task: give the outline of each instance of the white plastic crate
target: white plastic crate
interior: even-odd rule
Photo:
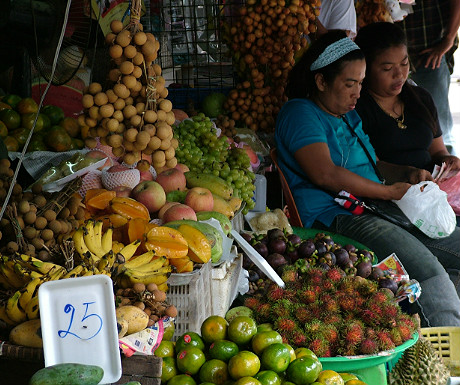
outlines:
[[[199,269],[189,273],[173,273],[168,279],[169,288],[167,294],[168,302],[176,306],[178,313],[176,319],[175,332],[173,338],[175,340],[187,331],[191,331],[200,333],[200,328],[203,321],[212,314],[211,289],[211,263],[208,262]]]
[[[242,267],[243,258],[242,254],[237,255],[236,248],[234,245],[231,251],[236,257],[232,262],[228,261],[218,266],[212,268],[212,283],[211,287],[212,293],[212,309],[213,315],[218,315],[223,317],[230,307],[233,301],[236,297],[238,293],[238,282]]]

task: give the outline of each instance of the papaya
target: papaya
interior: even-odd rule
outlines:
[[[128,323],[128,327],[126,332],[126,336],[127,335],[138,332],[147,328],[149,320],[149,316],[142,310],[138,307],[133,305],[125,305],[127,306],[118,307],[116,310],[116,314],[117,322],[122,324],[124,320]]]
[[[99,383],[102,379],[104,375],[103,368],[95,365],[91,365],[76,363],[62,363],[49,366],[41,369],[34,373],[29,382],[29,385],[94,385]]]

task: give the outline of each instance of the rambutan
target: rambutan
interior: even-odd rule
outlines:
[[[324,311],[331,313],[335,313],[339,311],[340,310],[340,306],[339,305],[335,299],[329,296],[329,298],[322,298],[323,305],[324,309]]]
[[[326,272],[326,277],[333,282],[337,283],[341,281],[344,276],[344,271],[338,268],[332,268]]]
[[[272,301],[276,301],[281,299],[284,298],[284,289],[276,285],[270,285],[270,286],[266,294],[268,299]]]
[[[315,335],[322,331],[324,324],[320,321],[315,319],[305,325],[305,330],[307,334],[311,335]]]
[[[289,300],[292,302],[298,302],[298,295],[296,291],[291,289],[285,289],[284,292],[284,298]]]
[[[307,287],[307,288],[299,292],[298,295],[300,299],[302,302],[307,304],[315,302],[317,300],[318,294],[313,288],[309,287]]]
[[[324,274],[324,270],[323,270],[319,268],[311,268],[307,271],[306,278],[309,283],[313,284],[314,285],[322,286]]]
[[[298,329],[294,330],[291,335],[290,342],[291,344],[298,347],[302,347],[306,345],[305,344],[307,340],[307,338],[305,334],[302,330]]]
[[[339,297],[341,298],[337,300],[341,309],[345,312],[351,312],[356,310],[356,303],[355,298],[350,295],[346,294],[343,295]]]
[[[260,322],[265,322],[269,320],[271,313],[271,305],[268,303],[263,303],[259,305],[256,310],[256,316],[257,318],[263,320]]]
[[[398,329],[395,328],[390,330],[390,336],[392,340],[396,347],[402,344],[403,343],[401,335]]]
[[[398,330],[399,333],[403,342],[404,342],[412,338],[412,335],[413,333],[409,327],[405,325],[398,325],[394,330]],[[395,344],[397,345],[396,342]]]
[[[296,327],[297,326],[294,320],[293,320],[289,318],[280,318],[275,321],[274,325],[275,329],[279,332],[282,331],[289,332],[293,331]]]
[[[343,336],[342,338],[349,344],[352,345],[357,345],[363,340],[364,336],[364,328],[361,322],[357,321],[351,321],[345,326]]]
[[[374,354],[378,352],[379,350],[379,346],[377,342],[373,339],[369,338],[367,338],[362,341],[360,345],[359,352],[363,354]]]
[[[356,346],[352,345],[348,345],[340,347],[337,349],[337,353],[342,356],[353,356],[357,355],[358,351]]]
[[[304,307],[298,307],[295,311],[295,317],[299,322],[303,324],[307,322],[311,319],[310,312]]]
[[[271,310],[272,315],[276,316],[276,318],[285,318],[289,317],[291,313],[291,309],[293,308],[292,303],[288,300],[286,299],[282,299],[275,302],[272,307]]]
[[[339,338],[339,334],[337,328],[332,324],[328,324],[324,325],[321,332],[330,345],[334,345],[338,342]]]
[[[323,320],[323,322],[327,322],[328,324],[337,325],[338,325],[343,322],[343,318],[342,317],[339,313],[335,313],[323,312],[321,316],[321,320]]]
[[[368,338],[375,339],[377,335],[376,330],[374,328],[366,327],[364,333],[365,337]]]
[[[382,324],[381,323],[381,319],[380,315],[369,309],[365,309],[360,313],[360,317],[364,322],[365,324],[374,326]]]
[[[379,303],[371,300],[367,302],[365,306],[368,310],[372,311],[377,317],[381,318],[383,317],[387,317],[386,313],[385,313],[383,305],[380,303]]]
[[[348,294],[352,293],[355,289],[354,285],[354,281],[353,277],[347,276],[345,276],[340,282],[337,287],[338,291],[342,292],[343,293],[348,293]]]
[[[377,342],[378,340],[380,350],[387,350],[394,349],[395,345],[391,338],[391,336],[389,332],[385,330],[381,330],[377,331]]]
[[[387,319],[396,320],[401,312],[401,309],[398,304],[392,303],[388,303],[383,306],[383,313]]]
[[[281,273],[281,278],[285,283],[296,282],[298,279],[298,274],[296,268],[293,266],[286,266],[283,270],[282,275]]]
[[[252,310],[255,310],[260,305],[260,301],[258,298],[254,297],[246,297],[244,301],[244,305]]]
[[[389,294],[388,290],[384,290],[380,289],[376,292],[371,295],[370,300],[371,301],[375,303],[383,305],[385,303],[386,303],[393,298],[393,296]]]
[[[357,276],[356,278],[355,276],[355,286],[358,292],[362,295],[368,297],[374,293],[378,290],[378,284],[375,282],[365,278]]]
[[[414,316],[411,316],[407,314],[401,312],[398,317],[397,322],[399,324],[403,324],[407,326],[411,331],[412,333],[416,331],[419,324],[420,323],[415,320]]]
[[[323,291],[328,292],[336,291],[335,290],[335,282],[330,280],[324,280],[322,284],[323,290]]]
[[[321,338],[315,338],[309,342],[308,347],[311,351],[312,351],[319,357],[325,357],[325,354],[330,354],[330,349],[329,344],[325,339]]]

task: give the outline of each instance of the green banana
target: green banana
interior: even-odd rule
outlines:
[[[199,221],[204,221],[208,220],[212,218],[218,220],[225,235],[229,235],[232,229],[232,224],[230,220],[225,214],[215,211],[202,211],[196,213],[197,219]]]
[[[201,187],[206,188],[214,194],[220,196],[225,199],[230,199],[233,193],[233,188],[223,179],[219,177],[212,174],[199,174],[190,170],[185,173],[187,183],[187,187],[191,188],[196,187]]]

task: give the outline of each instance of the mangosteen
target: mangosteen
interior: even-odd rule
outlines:
[[[280,238],[284,238],[285,236],[284,231],[278,228],[274,228],[267,231],[267,236],[269,239],[270,240]]]
[[[245,239],[248,243],[251,243],[253,237],[252,236],[250,233],[242,232],[240,234],[244,240]]]
[[[324,261],[326,263],[330,266],[335,265],[336,263],[336,257],[333,252],[328,251],[320,256],[320,261]]]
[[[257,242],[254,246],[253,244],[254,249],[263,257],[265,258],[268,256],[269,252],[267,245],[261,242]]]
[[[269,243],[268,244],[268,249],[270,253],[275,253],[284,254],[286,250],[286,245],[287,247],[285,240],[281,238],[274,238],[276,239],[271,239]]]
[[[287,264],[287,260],[286,259],[282,254],[276,253],[272,253],[266,257],[266,259],[270,266],[275,270],[276,270],[281,266]]]
[[[249,282],[255,282],[260,278],[258,273],[257,272],[253,270],[249,270],[248,273],[249,273],[249,277],[248,278]]]
[[[357,250],[355,246],[351,244],[348,244],[344,246],[344,248],[347,252],[351,253],[350,252],[356,253]]]
[[[371,279],[376,281],[384,277],[384,271],[380,268],[376,266],[377,267],[373,267],[372,270],[371,275],[368,277]]]
[[[330,250],[335,244],[331,236],[327,235],[322,239],[325,244],[327,249]]]
[[[247,270],[249,270],[254,264],[252,260],[245,254],[243,256],[243,268]]]
[[[289,241],[293,246],[298,245],[302,242],[302,239],[296,234],[289,234],[287,237],[288,243]]]
[[[353,265],[358,261],[358,257],[356,253],[350,252],[349,251],[349,255],[350,261],[351,261]]]
[[[350,261],[349,253],[348,253],[346,249],[342,248],[336,249],[334,253],[336,257],[336,264],[340,266],[344,266],[348,264]]]
[[[251,269],[259,275],[259,280],[266,278],[266,275],[265,274],[259,267],[255,266]]]
[[[311,256],[314,252],[315,250],[315,246],[314,242],[310,239],[309,239],[302,241],[300,245],[298,246],[297,251],[300,258],[307,258]]]
[[[381,278],[380,280],[379,278],[378,284],[379,288],[385,288],[389,289],[394,293],[392,294],[396,294],[398,287],[398,285],[396,281],[390,278]]]
[[[363,249],[362,250],[358,250],[357,255],[358,253],[358,258],[361,259],[366,260],[366,259],[372,262],[373,258],[372,254],[367,250]]]
[[[318,267],[326,271],[329,270],[330,270],[330,266],[326,263],[323,263],[321,262],[317,264],[317,268]]]
[[[316,241],[315,243],[315,247],[319,255],[320,255],[326,252],[327,250],[326,244],[321,241]]]
[[[299,259],[298,247],[290,246],[288,246],[286,250],[284,255],[287,260],[291,263],[293,263],[298,259]]]
[[[372,270],[372,265],[370,261],[366,260],[365,261],[359,262],[356,266],[356,275],[361,277],[366,278],[371,274]]]

